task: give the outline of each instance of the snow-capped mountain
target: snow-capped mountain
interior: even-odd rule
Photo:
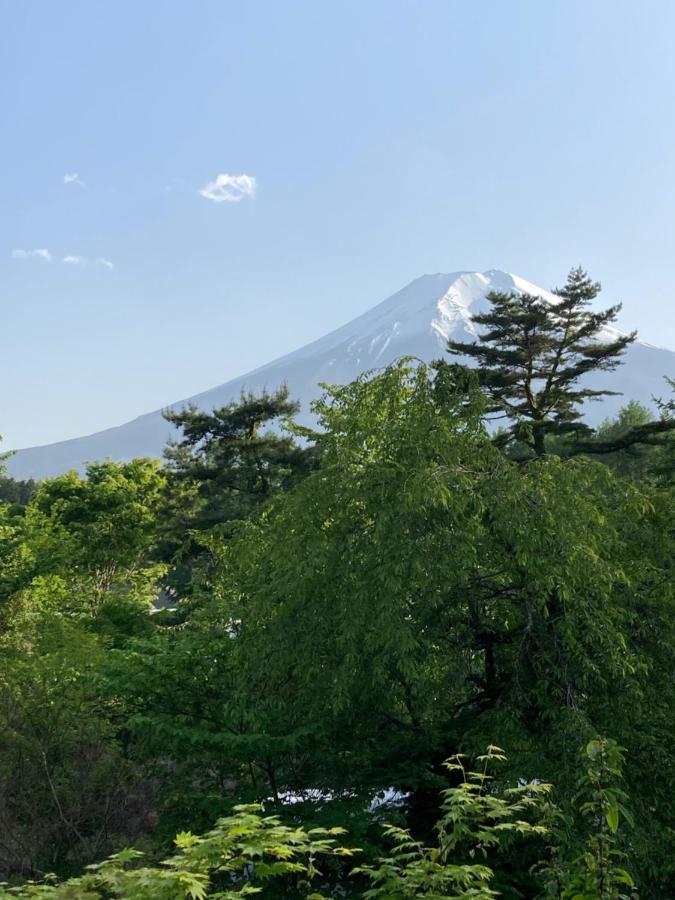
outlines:
[[[487,309],[486,296],[491,291],[519,291],[537,295],[556,303],[555,296],[520,277],[502,271],[492,270],[483,273],[463,272],[422,276],[362,315],[320,339],[251,372],[205,392],[173,404],[174,410],[192,402],[208,410],[238,398],[242,390],[274,389],[286,381],[293,397],[302,403],[301,421],[310,422],[309,402],[320,394],[319,382],[347,383],[368,369],[382,367],[402,356],[410,355],[429,361],[443,355],[447,339],[472,340],[476,334],[471,315]],[[82,468],[85,462],[110,458],[120,461],[139,456],[159,457],[173,430],[157,410],[124,424],[84,437],[19,451],[9,462],[9,473],[18,478],[40,478]],[[587,420],[594,424],[616,412],[629,398],[652,406],[652,397],[666,394],[664,375],[675,375],[675,353],[636,341],[627,351],[623,364],[613,373],[596,373],[592,378],[593,387],[620,391],[624,396],[606,398],[602,402],[587,404]]]

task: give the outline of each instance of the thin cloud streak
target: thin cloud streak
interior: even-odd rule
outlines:
[[[101,266],[112,271],[115,267],[112,261],[104,257],[100,257],[93,259],[74,254],[68,254],[61,257],[60,260],[63,264],[70,266],[79,266],[94,265]],[[45,248],[30,249],[32,250],[18,249],[12,250],[11,255],[14,260],[24,261],[34,259],[46,262],[51,262],[53,258],[52,253]]]
[[[12,250],[12,257],[17,260],[40,259],[47,262],[51,261],[52,257],[51,252],[44,248],[31,249],[33,250],[16,249]]]

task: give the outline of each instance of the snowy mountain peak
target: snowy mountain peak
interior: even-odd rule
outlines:
[[[424,275],[347,324],[313,342],[243,376],[171,406],[178,409],[190,402],[209,410],[238,398],[243,389],[257,392],[287,383],[292,396],[301,402],[300,422],[311,423],[310,401],[320,395],[319,382],[348,383],[366,370],[382,367],[405,355],[431,361],[444,355],[448,338],[473,341],[477,333],[471,317],[487,308],[486,296],[492,291],[529,293],[556,304],[555,295],[519,276],[499,270],[481,272],[460,271],[447,274]],[[159,409],[118,427],[85,437],[20,451],[9,462],[10,473],[19,478],[52,476],[73,468],[81,470],[86,462],[104,459],[126,460],[138,456],[160,457],[167,440],[174,434]],[[614,414],[625,401],[633,399],[650,406],[653,397],[664,395],[663,376],[675,374],[675,353],[636,342],[627,351],[624,364],[614,373],[598,373],[593,376],[593,387],[621,391],[624,397],[611,397],[599,404],[589,404],[585,415],[592,423]],[[606,338],[615,338],[619,332],[608,328]]]

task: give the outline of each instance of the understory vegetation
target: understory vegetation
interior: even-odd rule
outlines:
[[[588,311],[600,287],[574,269],[554,306],[527,295],[492,295],[477,344],[453,343],[450,356],[431,365],[408,358],[342,386],[325,386],[312,431],[292,423],[298,408],[285,388],[209,411],[189,408],[169,416],[180,434],[163,461],[100,462],[40,483],[0,481],[0,882],[0,897],[109,898],[294,897],[416,898],[660,898],[675,896],[675,590],[674,408],[667,395],[652,412],[627,399],[619,416],[594,430],[583,421],[584,405],[598,398],[584,379],[596,369],[612,370],[634,336],[604,339],[618,309]]]

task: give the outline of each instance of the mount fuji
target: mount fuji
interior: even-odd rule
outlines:
[[[413,356],[428,361],[444,356],[447,339],[474,340],[477,334],[471,315],[486,310],[489,291],[517,291],[540,296],[553,304],[556,296],[516,275],[496,270],[482,272],[460,272],[422,276],[357,318],[320,339],[229,382],[171,405],[174,410],[191,403],[208,410],[237,399],[243,390],[257,392],[287,383],[292,397],[303,404],[298,421],[311,423],[309,402],[320,395],[319,382],[347,383],[366,370],[382,367],[402,356]],[[82,470],[86,462],[108,459],[123,461],[140,456],[161,457],[164,445],[176,433],[158,409],[124,424],[87,436],[18,451],[8,462],[9,474],[17,478],[44,478],[73,469]],[[622,395],[587,405],[586,420],[593,425],[614,413],[631,398],[652,407],[652,397],[666,394],[665,375],[675,375],[675,353],[636,341],[626,352],[622,363],[614,373],[595,373],[588,381],[594,388],[618,390]],[[618,332],[607,328],[607,337]]]

